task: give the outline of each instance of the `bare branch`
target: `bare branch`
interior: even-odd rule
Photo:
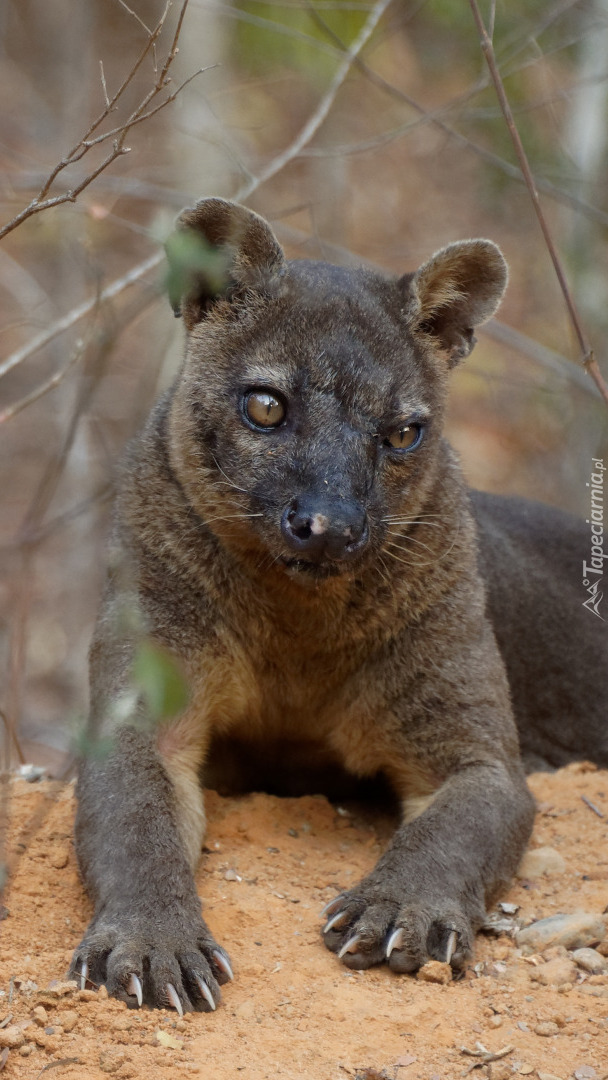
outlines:
[[[37,335],[26,345],[9,356],[0,366],[0,378],[47,345],[58,336],[72,327],[89,314],[100,304],[115,298],[125,290],[162,264],[165,252],[158,251],[136,266],[126,274],[115,280],[98,294],[79,305],[56,322],[48,329]]]
[[[130,151],[124,144],[128,131],[137,124],[149,119],[172,101],[204,68],[188,78],[175,90],[150,110],[150,105],[169,83],[169,70],[178,52],[178,42],[189,0],[183,0],[170,48],[160,72],[155,71],[156,78],[153,86],[125,121],[106,132],[93,137],[101,125],[117,107],[127,88],[132,82],[147,56],[153,51],[164,27],[171,4],[169,0],[160,18],[153,30],[146,29],[148,35],[147,40],[127,75],[114,95],[110,99],[106,86],[104,70],[101,63],[101,76],[105,102],[104,109],[77,144],[56,165],[43,183],[38,195],[24,208],[0,229],[0,240],[30,217],[43,211],[68,202],[73,202],[88,186],[118,158]],[[114,140],[112,148],[98,167],[86,175],[77,185],[66,192],[53,196],[48,194],[58,176],[69,166],[79,161],[95,146],[110,139]],[[127,11],[138,17],[123,3]]]
[[[432,123],[459,145],[473,153],[519,183],[525,184],[525,179],[520,169],[484,146],[476,143],[441,118],[442,114],[459,107],[487,86],[486,80],[479,80],[465,93],[453,99],[442,109],[428,110],[404,91],[393,85],[368,66],[360,56],[354,60],[355,66],[368,80],[394,98],[407,104],[418,113],[423,120]],[[577,195],[564,191],[548,180],[536,178],[536,187],[555,200],[574,209],[587,217],[604,225],[608,225],[608,213],[592,205]],[[318,7],[307,4],[308,8],[317,23],[343,51],[345,47],[336,33],[319,14]],[[567,0],[568,7],[579,0]],[[517,48],[511,56],[517,55]],[[307,154],[314,153],[309,150]]]
[[[18,756],[20,764],[25,764],[25,757],[13,723],[7,714],[0,708],[0,718],[3,722],[6,730],[14,746]]]
[[[273,177],[295,158],[314,136],[321,126],[329,113],[339,91],[360,53],[370,38],[382,16],[392,0],[377,0],[361,30],[352,45],[347,51],[334,76],[327,91],[314,112],[293,142],[258,175],[241,187],[236,197],[239,200],[245,199],[260,185]]]
[[[141,17],[126,4],[125,0],[118,0],[118,2],[123,9],[125,10],[141,25],[148,35],[152,33],[146,24]]]
[[[529,194],[566,304],[571,323],[579,344],[582,364],[594,380],[608,405],[608,387],[603,378],[596,360],[587,340],[575,302],[569,287],[565,272],[541,205],[537,188],[521,138],[519,134],[498,67],[492,43],[485,26],[476,0],[470,0],[470,5],[479,34],[481,44],[504,118],[506,122]]]
[[[65,377],[83,355],[88,343],[81,339],[77,343],[67,363],[52,376],[33,391],[13,404],[0,411],[0,424],[12,418],[28,406],[55,388]]]
[[[219,66],[215,64],[197,70],[189,76],[170,94],[164,100],[147,112],[139,114],[139,107],[125,123],[85,143],[86,150],[111,138],[126,133],[134,126],[149,119],[175,100],[179,93],[199,75]],[[146,100],[146,105],[151,100],[152,92]],[[156,88],[153,93],[157,94]]]
[[[110,102],[108,94],[103,62],[103,60],[99,60],[100,68],[100,74],[102,86],[106,108],[109,113],[110,107]]]

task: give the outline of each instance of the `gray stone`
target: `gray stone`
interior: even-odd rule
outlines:
[[[535,879],[544,875],[549,876],[563,874],[566,869],[566,864],[561,854],[551,847],[543,847],[527,851],[523,857],[516,873],[517,877],[521,879]]]
[[[608,960],[593,948],[586,947],[573,950],[572,957],[580,968],[594,975],[600,975],[608,972]]]
[[[561,914],[542,919],[519,931],[516,936],[516,942],[526,953],[543,951],[551,946],[562,945],[569,949],[578,949],[604,938],[606,931],[605,921],[601,916],[586,912],[578,912],[571,914]]]

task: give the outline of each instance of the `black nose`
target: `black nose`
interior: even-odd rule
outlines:
[[[281,528],[284,540],[292,552],[317,563],[324,560],[339,561],[347,558],[362,548],[367,541],[369,534],[366,513],[356,502],[325,497],[306,495],[293,499],[282,515]]]

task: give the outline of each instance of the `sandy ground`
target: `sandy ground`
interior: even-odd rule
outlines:
[[[546,1080],[601,1080],[608,1077],[608,974],[590,975],[580,969],[568,982],[544,986],[534,980],[540,963],[556,954],[524,956],[511,937],[479,935],[475,957],[462,981],[439,985],[379,968],[363,973],[348,972],[321,944],[319,910],[340,890],[351,885],[373,865],[390,831],[388,819],[355,809],[344,813],[320,797],[283,800],[258,794],[228,800],[209,792],[209,834],[197,882],[210,928],[232,957],[236,981],[223,988],[223,1002],[216,1013],[179,1016],[173,1011],[132,1010],[100,993],[63,984],[72,949],[79,941],[91,910],[78,880],[71,837],[74,810],[72,788],[12,781],[9,850],[14,866],[7,902],[8,913],[0,925],[0,1069],[7,1077],[34,1080],[48,1071],[59,1080],[101,1080],[107,1076],[163,1080],[201,1074],[216,1080],[282,1078],[297,1080],[447,1080],[467,1075],[501,1080],[516,1074]],[[521,906],[517,916],[525,920],[582,910],[600,915],[608,905],[608,773],[578,764],[553,775],[537,774],[529,781],[540,806],[531,849],[547,845],[563,857],[547,875],[519,879],[504,898]],[[480,1045],[497,1058],[489,1063],[464,1051],[481,1053]]]

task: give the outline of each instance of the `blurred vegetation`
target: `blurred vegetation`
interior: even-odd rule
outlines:
[[[608,414],[583,373],[561,296],[488,74],[469,6],[442,0],[392,0],[361,53],[336,77],[376,6],[364,0],[285,0],[281,2],[189,0],[167,94],[204,68],[168,107],[128,130],[127,152],[95,177],[78,198],[27,219],[0,244],[0,520],[2,623],[0,653],[6,758],[41,761],[55,771],[63,766],[72,716],[85,715],[87,650],[105,566],[105,543],[114,472],[120,452],[180,363],[183,327],[173,319],[163,289],[163,243],[179,210],[204,195],[240,196],[272,222],[289,255],[372,263],[394,274],[415,268],[435,249],[463,236],[488,235],[502,245],[511,267],[511,284],[497,324],[486,328],[471,359],[454,374],[448,429],[471,484],[528,495],[585,513],[590,457],[608,454]],[[505,84],[550,223],[589,335],[605,371],[608,322],[608,0],[488,0],[482,5]],[[136,61],[164,10],[164,0],[107,0],[6,0],[0,7],[0,90],[7,107],[0,118],[0,220],[7,222],[29,203],[132,70],[120,113],[109,116],[108,130],[151,92],[175,34],[181,2],[173,3],[161,35],[138,67]],[[140,684],[161,716],[181,706],[180,675],[146,649],[138,658]],[[108,149],[107,143],[66,167],[51,190],[63,194],[96,171]]]

